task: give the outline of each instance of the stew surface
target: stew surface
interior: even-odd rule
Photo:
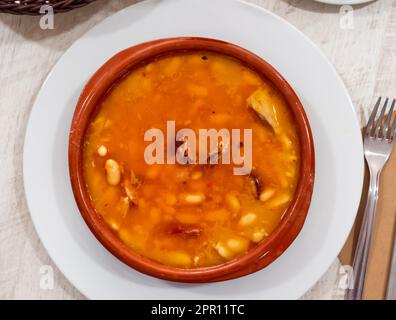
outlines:
[[[293,197],[299,175],[300,159],[300,147],[293,116],[282,96],[271,84],[239,61],[224,55],[208,52],[186,52],[157,58],[133,70],[115,85],[102,101],[87,130],[84,149],[84,172],[88,190],[95,208],[126,246],[144,256],[166,265],[183,268],[194,268],[218,265],[238,257],[267,238],[278,224]],[[246,154],[243,129],[252,129],[252,169],[249,175],[234,175],[235,164],[148,164],[143,156],[150,142],[144,140],[145,132],[152,128],[162,129],[166,138],[167,121],[175,121],[176,131],[182,128],[191,128],[198,135],[198,129],[241,129],[241,142],[231,148],[238,148],[241,155]],[[220,142],[217,157],[221,163],[221,157],[226,146]]]

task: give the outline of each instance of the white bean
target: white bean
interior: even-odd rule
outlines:
[[[99,156],[104,157],[107,155],[108,151],[108,149],[103,145],[102,145],[98,148],[97,152]]]
[[[115,221],[110,221],[109,224],[112,229],[116,231],[119,231],[120,229],[120,225]]]
[[[187,266],[191,265],[191,257],[186,253],[179,251],[172,251],[167,253],[166,261],[170,264],[174,266],[181,267],[189,267]]]
[[[271,201],[271,207],[276,207],[281,206],[285,204],[291,200],[289,195],[285,194],[282,194],[275,198]]]
[[[121,172],[119,164],[114,160],[110,159],[108,159],[105,164],[105,168],[107,177],[107,180],[108,184],[115,186],[119,184],[121,179]]]
[[[271,198],[272,198],[275,193],[275,190],[271,188],[268,188],[266,189],[261,193],[259,199],[261,200],[259,201],[265,202]]]
[[[232,252],[227,248],[223,245],[219,243],[215,246],[215,248],[220,256],[226,259],[231,259],[233,256]]]
[[[239,200],[236,196],[232,194],[228,194],[227,196],[226,194],[226,201],[228,206],[234,213],[238,213],[240,211],[241,207],[240,201]]]
[[[250,242],[246,239],[242,238],[232,238],[228,240],[227,243],[228,248],[234,252],[239,253],[244,251],[248,249],[249,243]]]
[[[180,199],[183,203],[195,205],[200,204],[205,201],[205,195],[202,193],[185,193],[180,195]]]
[[[200,258],[199,256],[195,256],[193,259],[194,265],[197,266],[199,262]]]
[[[269,235],[268,234],[265,230],[260,230],[255,232],[254,232],[252,236],[252,241],[256,243],[260,242],[262,240]]]
[[[247,213],[241,217],[239,221],[239,225],[243,227],[246,227],[250,225],[255,221],[257,217],[255,213]]]

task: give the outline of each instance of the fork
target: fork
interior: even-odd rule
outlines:
[[[392,152],[396,133],[396,118],[392,122],[392,117],[396,102],[394,99],[388,112],[388,116],[385,117],[389,102],[389,98],[386,98],[377,120],[377,114],[381,104],[382,98],[380,97],[376,103],[368,122],[364,137],[364,153],[369,168],[370,176],[369,192],[361,229],[359,235],[357,246],[353,262],[353,286],[346,291],[346,300],[361,300],[363,292],[371,241],[377,206],[380,176],[383,168],[389,159]]]

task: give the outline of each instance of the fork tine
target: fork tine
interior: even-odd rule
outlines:
[[[382,138],[381,134],[383,134],[383,130],[382,129],[383,127],[384,117],[387,107],[389,99],[390,98],[387,98],[381,110],[380,115],[377,121],[376,122],[375,133],[375,137],[378,138]]]
[[[373,129],[374,123],[379,106],[382,98],[380,97],[379,97],[372,112],[367,125],[366,128],[366,135],[371,135],[372,129]]]
[[[390,139],[393,140],[396,138],[396,118],[395,116],[393,120],[393,124],[390,134]]]
[[[390,131],[391,122],[394,108],[396,103],[396,99],[393,99],[391,107],[388,113],[388,114],[385,125],[384,130],[384,138],[391,138],[392,132],[393,131]]]

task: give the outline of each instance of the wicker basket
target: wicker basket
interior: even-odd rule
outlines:
[[[78,8],[86,5],[96,0],[7,0],[0,0],[0,12],[21,15],[40,15],[40,8],[44,5],[50,5],[54,8],[54,13],[66,12],[76,8]]]

